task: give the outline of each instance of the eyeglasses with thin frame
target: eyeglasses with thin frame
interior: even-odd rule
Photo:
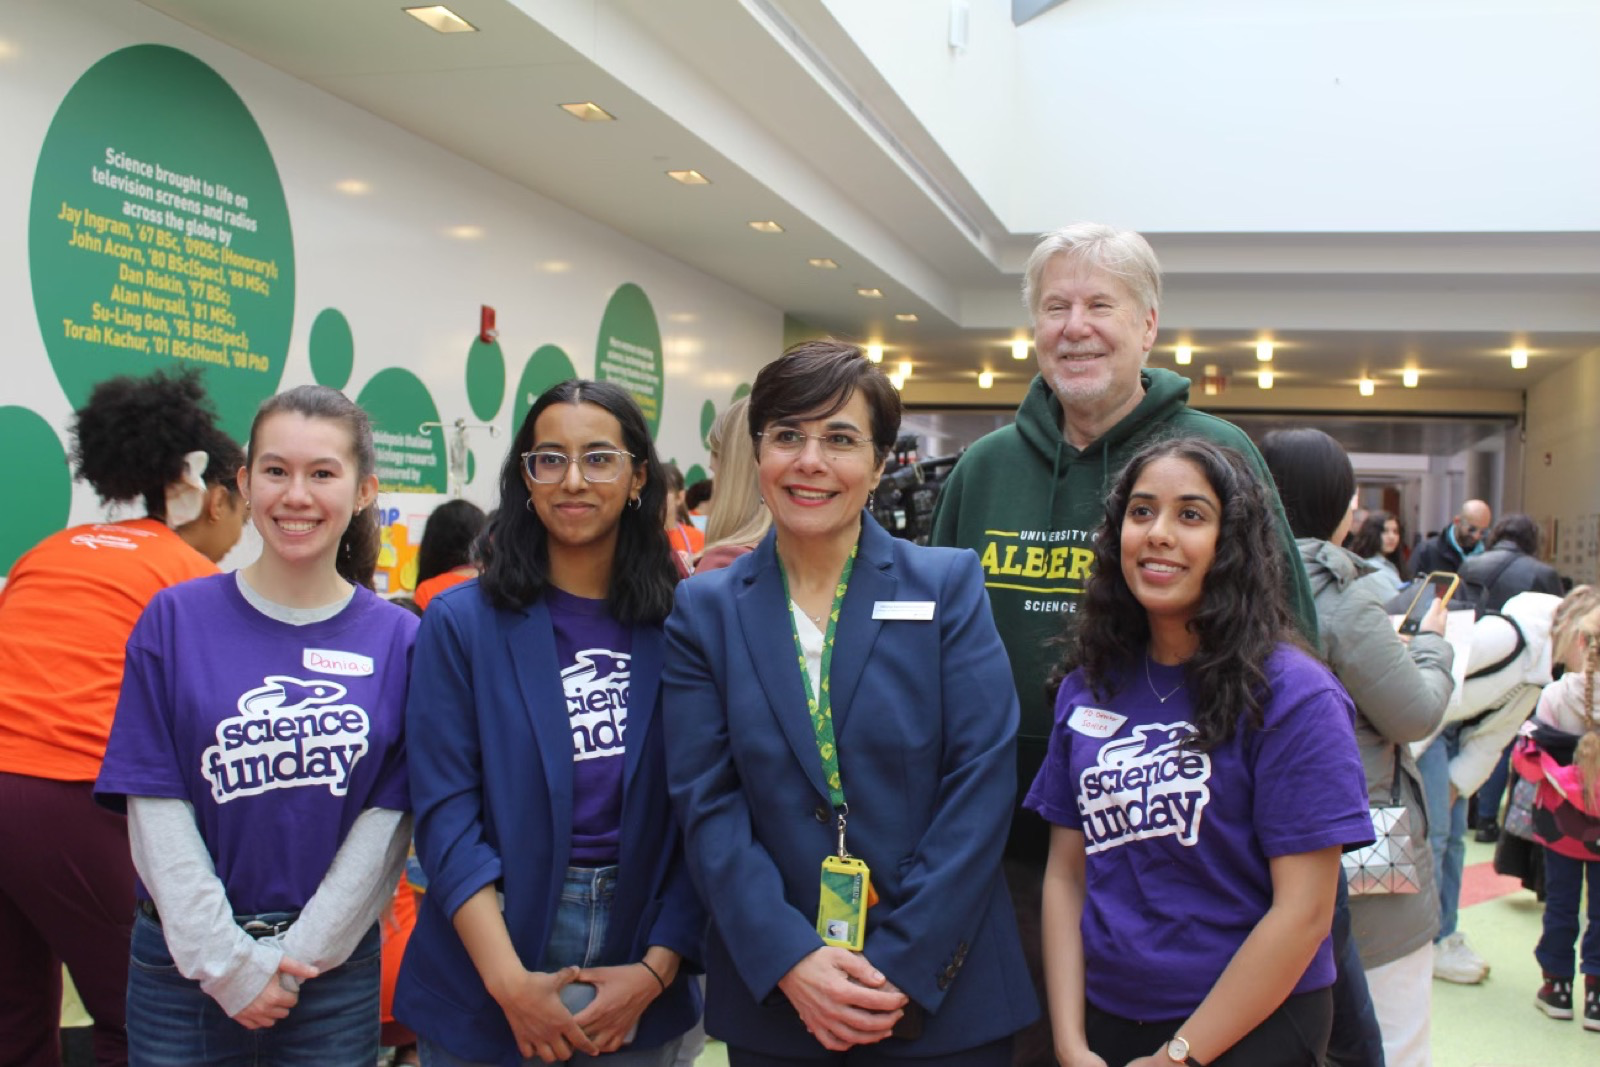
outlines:
[[[607,483],[616,481],[623,473],[625,460],[631,461],[637,457],[625,451],[605,449],[586,452],[575,458],[582,477],[587,483]],[[569,466],[575,459],[562,452],[551,450],[536,450],[520,454],[523,468],[533,481],[543,484],[559,483],[565,480]]]
[[[802,453],[808,440],[816,440],[820,443],[824,456],[830,459],[847,459],[857,455],[871,443],[868,439],[845,431],[836,430],[823,434],[808,434],[793,428],[779,428],[760,432],[758,436],[765,440],[768,448],[781,455],[792,456]]]

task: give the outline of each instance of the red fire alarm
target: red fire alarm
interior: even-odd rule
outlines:
[[[480,308],[480,323],[479,338],[481,342],[487,344],[493,342],[497,336],[495,308],[483,304]]]

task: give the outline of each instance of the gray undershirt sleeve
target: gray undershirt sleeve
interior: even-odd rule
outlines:
[[[127,802],[129,838],[134,866],[159,913],[166,944],[180,973],[197,982],[231,1017],[250,1005],[277,971],[283,951],[272,939],[255,940],[234,921],[234,913],[197,825],[190,804],[183,799],[129,796]]]
[[[283,950],[290,958],[310,964],[323,972],[344,963],[393,897],[407,856],[411,834],[412,816],[391,809],[369,808],[357,817],[311,900],[306,903],[297,921],[280,937]]]

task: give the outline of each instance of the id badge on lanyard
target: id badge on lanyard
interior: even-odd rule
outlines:
[[[825,944],[858,952],[864,949],[867,909],[877,902],[867,863],[849,854],[846,845],[846,824],[848,809],[842,788],[831,713],[831,700],[828,683],[839,615],[859,546],[853,547],[835,592],[823,643],[820,692],[813,693],[798,632],[791,610],[791,627],[813,727],[832,804],[836,815],[837,845],[835,853],[824,857],[821,863],[818,911],[816,929]],[[789,602],[787,578],[784,574],[785,602]]]

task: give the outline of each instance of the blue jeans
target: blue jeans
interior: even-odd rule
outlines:
[[[1571,858],[1546,848],[1544,852],[1546,896],[1542,935],[1535,950],[1535,957],[1545,973],[1562,978],[1570,978],[1576,974],[1575,944],[1579,934],[1579,910],[1586,880],[1588,892],[1587,916],[1588,925],[1583,937],[1582,952],[1582,974],[1600,976],[1600,860],[1587,861]]]
[[[1352,935],[1347,881],[1341,867],[1331,930],[1332,945],[1336,966],[1336,979],[1331,989],[1332,1005],[1332,1022],[1327,1051],[1327,1062],[1342,1067],[1386,1067],[1381,1032],[1356,943]]]
[[[561,895],[541,966],[544,971],[555,971],[567,966],[594,967],[632,962],[605,958],[603,951],[614,899],[617,870],[615,866],[596,868],[568,867],[564,880]],[[577,1052],[566,1062],[572,1065],[603,1064],[607,1067],[672,1067],[681,1039],[675,1039],[661,1046],[636,1050],[626,1045],[612,1053],[591,1057]],[[423,1067],[495,1067],[459,1058],[436,1043],[422,1037],[418,1046]],[[562,990],[562,1001],[574,1015],[594,999],[594,986],[574,982]],[[528,1067],[541,1064],[536,1058],[522,1061]]]
[[[179,975],[159,925],[140,913],[135,922],[132,937],[127,1006],[129,1067],[369,1067],[376,1062],[379,1046],[380,934],[376,924],[362,939],[346,963],[302,984],[298,1002],[288,1016],[269,1028],[250,1030],[236,1022],[194,981]],[[259,917],[269,922],[287,917],[282,912]]]
[[[1459,727],[1452,726],[1445,729],[1416,760],[1422,776],[1429,821],[1429,843],[1432,850],[1440,900],[1440,928],[1435,942],[1456,932],[1458,906],[1464,866],[1467,797],[1458,797],[1454,805],[1449,804],[1449,761],[1459,753]]]

